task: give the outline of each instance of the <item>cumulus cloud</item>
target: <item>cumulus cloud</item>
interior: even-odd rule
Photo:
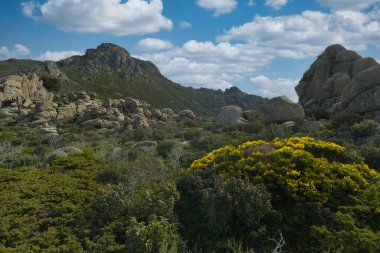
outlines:
[[[248,0],[248,1],[247,5],[251,7],[253,7],[255,4],[254,0]]]
[[[288,0],[266,0],[265,3],[265,5],[270,7],[275,10],[279,10],[280,9],[288,3]]]
[[[179,22],[179,27],[183,29],[187,29],[192,28],[192,24],[186,21],[183,21]]]
[[[298,99],[297,95],[294,89],[297,83],[297,81],[289,79],[284,78],[270,79],[269,77],[262,75],[257,75],[259,76],[251,77],[250,80],[251,84],[255,87],[252,88],[258,93],[256,94],[266,97],[272,97],[281,95],[285,95],[289,98],[294,101],[297,101]]]
[[[65,59],[74,55],[83,55],[83,53],[79,51],[49,51],[49,50],[45,52],[38,57],[37,56],[37,60],[41,60],[43,61],[47,60],[54,61],[58,61],[64,59]]]
[[[191,40],[178,47],[177,47],[157,53],[148,53],[136,56],[153,62],[157,64],[163,74],[171,79],[184,85],[196,87],[205,87],[217,89],[224,89],[240,83],[246,79],[246,75],[257,71],[270,63],[273,57],[260,50],[256,49],[244,44],[232,44],[228,42],[215,43],[210,41],[202,42]]]
[[[9,48],[5,46],[0,47],[0,59],[18,58],[22,58],[30,54],[30,49],[25,46],[21,44],[16,44],[11,48]]]
[[[315,0],[322,6],[327,7],[334,10],[363,10],[368,8],[375,4],[380,3],[380,0]]]
[[[162,15],[163,9],[163,5],[162,0],[153,0],[149,1],[143,0],[130,0],[126,1],[116,0],[47,0],[45,4],[40,4],[34,1],[30,1],[22,3],[22,10],[25,15],[38,21],[42,21],[53,25],[64,31],[70,31],[84,33],[104,33],[118,36],[131,35],[138,35],[158,32],[163,29],[171,30],[173,25],[171,21]]]
[[[380,39],[380,22],[379,17],[374,11],[369,13],[349,11],[340,11],[329,13],[324,13],[317,11],[307,11],[298,15],[271,17],[256,16],[252,21],[237,27],[233,27],[217,38],[217,41],[202,41],[190,40],[180,46],[158,52],[148,53],[137,56],[153,62],[158,65],[162,73],[171,79],[185,85],[196,87],[202,86],[222,89],[231,85],[251,85],[250,92],[264,96],[271,97],[285,94],[291,99],[296,100],[294,88],[297,82],[286,77],[282,78],[276,78],[260,75],[264,68],[277,58],[303,59],[309,57],[315,57],[319,54],[328,46],[335,43],[340,43],[350,49],[357,50],[364,50],[369,47],[378,46]]]
[[[218,17],[218,16],[232,12],[237,6],[238,5],[237,0],[217,0],[219,1],[211,0],[197,0],[197,4],[201,7],[214,12],[213,15],[213,16]]]
[[[155,38],[148,38],[140,40],[136,45],[136,49],[137,48],[141,50],[153,51],[165,49],[169,49],[173,47],[172,43],[168,41]]]
[[[245,23],[241,26],[232,28],[223,35],[218,37],[218,41],[242,41],[248,44],[266,49],[268,53],[280,57],[298,59],[316,55],[327,46],[331,44],[338,43],[345,45],[351,49],[360,50],[366,49],[368,45],[372,45],[376,46],[380,40],[380,22],[374,16],[366,13],[351,11],[339,11],[331,13],[324,13],[317,11],[306,11],[298,15],[287,16],[269,17],[256,16],[252,22]]]

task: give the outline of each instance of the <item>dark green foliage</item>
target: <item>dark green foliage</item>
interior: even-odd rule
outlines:
[[[258,135],[260,136],[260,139],[267,140],[269,141],[274,139],[277,138],[284,138],[291,137],[293,133],[290,129],[286,129],[286,128],[280,125],[275,124],[271,124],[262,128]]]
[[[373,120],[369,119],[365,119],[359,123],[354,124],[351,128],[353,132],[354,136],[359,137],[369,136],[373,134],[375,131],[377,127],[377,123]]]
[[[48,91],[57,93],[58,92],[60,91],[62,86],[61,81],[57,78],[53,78],[46,76],[41,77],[41,79],[43,81],[43,85]]]
[[[66,159],[60,159],[51,167],[39,170],[35,169],[23,170],[8,170],[0,169],[0,202],[2,206],[0,210],[0,252],[83,252],[83,242],[87,236],[85,231],[91,226],[86,217],[91,211],[90,207],[97,185],[93,178],[99,165],[95,160],[82,157],[71,157]]]
[[[161,217],[151,216],[147,222],[138,222],[136,219],[132,218],[129,226],[126,232],[126,239],[127,237],[126,246],[127,252],[140,253],[170,252],[177,253],[181,249],[182,245],[181,239],[176,231],[176,227],[166,219]]]
[[[380,171],[380,145],[376,145],[376,143],[372,143],[374,144],[369,144],[365,145],[360,148],[360,153],[364,158],[365,162],[372,168],[378,170],[376,171]]]
[[[166,141],[162,141],[158,143],[157,150],[158,154],[164,158],[168,158],[169,155],[172,151],[176,145],[176,143],[177,142],[168,140]]]
[[[247,177],[252,181],[251,185],[255,186],[264,184],[271,195],[271,201],[274,211],[264,218],[264,223],[270,233],[282,229],[286,243],[284,250],[291,252],[320,252],[329,248],[344,252],[378,252],[380,241],[379,230],[380,226],[379,213],[380,196],[379,191],[380,179],[379,175],[362,162],[360,158],[347,152],[343,147],[333,143],[318,141],[308,137],[301,138],[277,139],[271,143],[263,141],[254,141],[245,143],[237,147],[227,146],[212,152],[201,159],[194,161],[189,170],[190,175],[197,173],[201,170],[205,173],[216,173],[226,178]],[[261,252],[267,249],[266,243],[259,240],[253,241],[258,244],[253,246]],[[201,194],[195,196],[190,202],[197,202],[207,190],[200,190]],[[199,210],[190,210],[191,214],[200,219],[196,214],[208,209],[204,207]],[[197,192],[197,186],[187,187],[192,192]],[[223,225],[227,218],[218,218],[224,221],[217,223]],[[329,240],[327,246],[324,241],[327,236]],[[218,214],[219,209],[215,208],[214,214]],[[197,231],[204,231],[201,226]],[[223,189],[220,185],[214,188]],[[205,220],[200,224],[208,224]],[[188,216],[184,223],[192,216]],[[196,180],[202,184],[202,180]],[[208,199],[208,203],[213,203]],[[179,187],[182,196],[182,191]]]
[[[361,122],[363,119],[362,117],[355,113],[342,113],[344,114],[339,114],[331,119],[336,126],[345,125],[350,127],[357,123]]]
[[[212,170],[204,170],[186,176],[178,183],[181,199],[177,206],[177,210],[182,226],[182,233],[186,239],[194,246],[196,245],[201,248],[211,250],[222,246],[229,239],[243,240],[246,244],[250,243],[253,247],[256,239],[255,234],[259,231],[262,224],[261,220],[269,211],[271,207],[270,202],[270,197],[266,190],[262,187],[252,185],[248,179],[232,178],[225,178],[217,174]]]
[[[345,149],[333,143],[317,142],[310,138],[292,139],[297,141],[277,139],[275,143],[253,141],[240,148],[239,144],[252,140],[271,139],[278,136],[288,136],[294,133],[278,125],[265,125],[262,129],[260,119],[253,118],[253,125],[243,129],[219,129],[211,122],[193,125],[124,132],[110,129],[82,129],[71,122],[63,122],[58,125],[60,137],[44,137],[29,126],[14,123],[8,116],[0,121],[0,252],[10,253],[29,252],[92,252],[96,253],[163,252],[222,252],[251,253],[272,252],[276,243],[268,238],[279,240],[281,234],[286,242],[282,252],[378,252],[380,233],[380,192],[378,175],[371,171],[355,153],[361,154],[372,169],[379,169],[380,143],[375,137],[353,138],[351,127],[346,127],[348,135],[343,135],[339,129],[336,133],[323,133],[315,135],[320,139],[333,141],[350,148]],[[86,154],[54,159],[47,165],[43,162],[47,155],[56,149],[65,146],[80,147]],[[130,147],[140,140],[158,141],[158,148],[139,149],[131,154]],[[183,172],[198,158],[201,162],[195,163],[199,168],[213,160],[213,165],[204,170],[198,170],[188,173]],[[211,151],[225,146],[229,146],[207,155]]]

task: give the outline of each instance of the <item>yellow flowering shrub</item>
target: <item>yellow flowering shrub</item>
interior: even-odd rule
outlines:
[[[227,146],[211,152],[204,157],[193,162],[189,168],[189,172],[204,169],[214,169],[220,174],[237,176],[238,175],[247,176],[253,183],[265,185],[272,194],[274,201],[282,201],[287,200],[325,203],[336,197],[356,192],[368,186],[368,180],[376,176],[376,172],[372,170],[359,158],[348,153],[343,147],[334,143],[315,140],[309,137],[297,137],[286,139],[276,139],[272,142],[258,141],[247,142],[237,147]]]

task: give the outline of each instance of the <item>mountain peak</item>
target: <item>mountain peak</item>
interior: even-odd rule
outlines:
[[[102,43],[95,49],[87,49],[85,55],[90,56],[95,55],[100,56],[100,55],[112,57],[119,56],[119,57],[130,58],[130,56],[129,52],[125,49],[115,44],[111,43]]]
[[[95,73],[103,73],[120,72],[125,73],[128,77],[133,73],[136,67],[135,61],[131,56],[128,51],[121,47],[117,45],[110,43],[102,43],[95,49],[87,49],[85,55],[81,56],[75,56],[61,61],[57,64],[61,67],[64,68],[68,66],[73,67],[80,71]]]

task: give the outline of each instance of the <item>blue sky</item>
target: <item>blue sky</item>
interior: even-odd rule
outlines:
[[[187,86],[223,89],[235,85],[247,92],[268,97],[272,97],[284,94],[297,101],[294,88],[303,73],[320,53],[330,44],[339,43],[350,49],[358,51],[362,55],[380,59],[380,0],[209,0],[24,0],[0,0],[0,59],[15,58],[28,58],[44,60],[59,60],[75,54],[83,54],[87,48],[94,48],[102,42],[112,42],[126,48],[133,56],[153,61],[168,78]]]

